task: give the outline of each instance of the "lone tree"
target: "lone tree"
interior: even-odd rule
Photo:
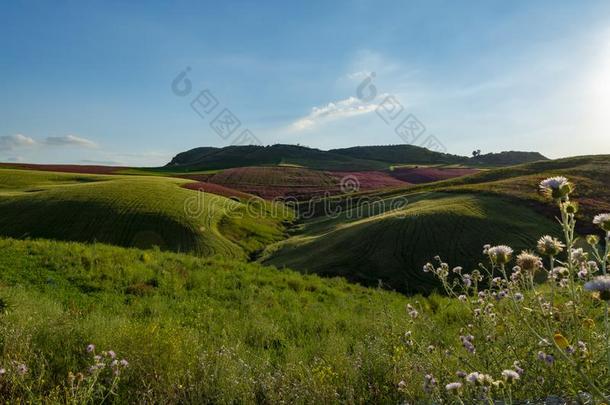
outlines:
[[[472,156],[475,157],[477,157],[481,155],[481,151],[480,149],[476,149],[478,150],[475,150],[472,152]]]

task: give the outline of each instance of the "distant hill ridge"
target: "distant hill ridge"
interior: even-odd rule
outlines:
[[[268,146],[249,145],[245,146],[230,146],[221,148],[211,147],[199,147],[178,154],[165,166],[169,168],[182,168],[192,170],[203,170],[224,169],[236,167],[268,165],[295,165],[321,170],[379,170],[388,168],[391,164],[417,164],[446,165],[457,164],[476,166],[504,166],[548,160],[545,156],[537,152],[512,151],[497,153],[490,153],[473,157],[469,157],[434,151],[414,145],[395,145],[359,146],[325,151],[298,145],[277,144]]]

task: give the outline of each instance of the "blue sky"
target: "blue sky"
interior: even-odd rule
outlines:
[[[387,96],[394,96],[406,114],[413,114],[426,128],[425,136],[434,135],[450,153],[468,154],[472,151],[537,150],[550,157],[610,152],[610,3],[606,1],[357,1],[179,2],[3,2],[0,6],[0,160],[45,163],[98,163],[148,166],[165,164],[175,153],[197,146],[223,146],[231,144],[240,131],[248,128],[263,144],[295,143],[324,149],[356,145],[404,143],[394,131],[395,122],[386,123],[376,112]],[[209,125],[224,107],[242,122],[236,133],[223,140]],[[191,101],[207,88],[219,103],[209,116],[199,116],[191,107]],[[377,96],[369,101],[357,98],[357,87],[373,71]],[[189,66],[190,93],[181,97],[172,91],[172,81]]]

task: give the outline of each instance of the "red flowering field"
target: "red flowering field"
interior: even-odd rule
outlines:
[[[449,168],[427,167],[420,167],[410,168],[404,167],[406,168],[396,168],[390,172],[390,175],[395,178],[409,183],[418,184],[438,181],[474,174],[480,171],[479,169],[465,168]]]
[[[205,176],[205,182],[217,184],[247,193],[254,194],[266,199],[271,199],[281,197],[292,197],[298,199],[305,199],[320,195],[329,194],[333,195],[342,193],[342,179],[349,180],[351,188],[354,183],[357,190],[371,190],[395,187],[401,187],[410,184],[399,179],[394,178],[383,172],[337,172],[317,171],[303,168],[285,167],[244,167],[225,170],[215,174]]]

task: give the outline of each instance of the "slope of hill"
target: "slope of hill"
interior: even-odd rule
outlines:
[[[320,216],[305,222],[297,235],[270,248],[263,258],[263,262],[277,266],[287,266],[297,270],[330,276],[339,276],[368,285],[377,285],[379,279],[388,287],[409,293],[428,291],[436,285],[432,278],[421,272],[422,266],[438,254],[452,265],[461,265],[468,269],[476,268],[480,258],[474,257],[468,253],[481,251],[483,244],[507,244],[516,249],[530,248],[542,233],[556,233],[557,227],[551,218],[546,218],[529,208],[506,199],[473,194],[424,193],[409,196],[409,204],[404,208],[380,212],[361,211],[357,216],[351,213],[358,208],[347,209],[339,216]],[[388,208],[394,204],[387,203]]]
[[[403,163],[422,164],[454,164],[467,163],[468,158],[466,157],[433,151],[425,148],[413,145],[384,145],[382,146],[360,146],[330,150],[329,152],[344,155],[354,158],[378,161],[397,164]]]
[[[398,344],[408,325],[403,309],[409,299],[397,294],[358,287],[338,279],[326,279],[225,259],[201,259],[188,255],[120,248],[99,244],[92,245],[43,241],[20,241],[0,238],[1,333],[3,340],[0,362],[7,372],[0,387],[0,397],[9,403],[23,403],[24,398],[33,403],[65,403],[65,394],[75,387],[66,382],[69,373],[90,375],[92,355],[84,350],[89,343],[96,345],[96,354],[111,349],[130,363],[111,398],[111,403],[331,403],[341,399],[363,403],[399,402],[401,396],[394,388],[401,377],[398,372],[390,373],[394,361],[387,353]],[[10,384],[12,366],[17,360],[27,365],[27,384]],[[73,401],[102,403],[103,393],[96,401]]]
[[[257,217],[243,214],[252,212],[252,207],[221,196],[189,190],[180,186],[190,181],[186,180],[157,177],[83,175],[0,169],[0,235],[22,238],[27,237],[80,241],[97,241],[123,246],[151,247],[155,245],[167,250],[189,252],[206,256],[220,254],[229,257],[245,258],[253,252],[262,248],[265,244],[283,238],[282,221],[291,217],[287,210],[274,208],[273,204],[260,201],[256,209],[273,211],[276,215],[261,215]]]
[[[301,146],[277,144],[270,146],[230,146],[218,149],[210,148],[197,148],[179,154],[169,162],[165,169],[172,170],[181,169],[186,170],[223,169],[236,167],[270,165],[293,165],[322,170],[371,170],[387,168],[387,165],[381,162],[369,161]]]
[[[499,153],[490,153],[472,157],[467,162],[472,165],[495,166],[506,166],[549,160],[548,158],[537,152],[508,151],[504,151]]]
[[[554,176],[566,176],[575,183],[576,187],[574,197],[579,201],[580,211],[578,215],[583,221],[580,225],[584,231],[589,231],[586,226],[595,214],[610,211],[610,155],[594,155],[542,161],[484,171],[468,176],[431,183],[398,190],[389,191],[383,194],[386,196],[417,192],[438,190],[456,192],[483,193],[516,198],[523,202],[533,204],[539,209],[548,213],[548,208],[552,209],[552,205],[538,192],[538,184],[542,179]]]

